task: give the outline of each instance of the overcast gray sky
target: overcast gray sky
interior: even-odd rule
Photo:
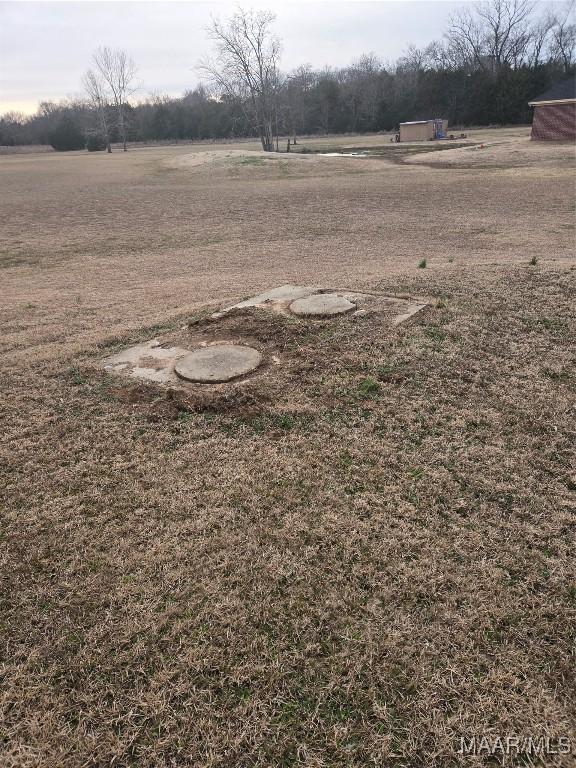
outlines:
[[[92,52],[98,45],[120,46],[126,49],[137,62],[142,89],[139,94],[142,99],[150,92],[178,95],[197,84],[200,78],[195,68],[200,58],[211,49],[204,30],[212,16],[226,17],[237,4],[230,2],[19,2],[0,2],[0,114],[12,110],[34,113],[40,100],[54,100],[80,94],[80,77],[89,65]],[[287,2],[272,0],[268,2],[243,2],[242,7],[269,8],[277,14],[276,29],[283,42],[282,68],[288,70],[301,64],[343,66],[363,53],[372,51],[384,59],[395,59],[411,43],[423,45],[441,36],[450,13],[465,2],[440,2],[433,0],[381,2],[356,0],[345,2]]]

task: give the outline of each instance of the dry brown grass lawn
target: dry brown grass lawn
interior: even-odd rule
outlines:
[[[521,149],[522,162],[508,162],[505,148],[491,166],[437,168],[379,159],[279,158],[260,160],[219,149],[210,162],[191,164],[185,157],[212,148],[161,148],[106,155],[32,155],[0,158],[1,276],[2,587],[1,592],[2,705],[0,763],[5,768],[108,766],[234,768],[433,767],[530,764],[527,757],[458,756],[460,736],[570,736],[576,748],[574,670],[575,419],[573,150],[533,149],[524,130],[508,133]],[[435,306],[410,324],[391,330],[376,318],[295,324],[275,317],[251,327],[294,361],[280,387],[269,386],[265,375],[186,409],[157,390],[124,386],[98,372],[95,362],[112,349],[176,329],[203,308],[290,281],[436,297]],[[573,767],[575,757],[550,754],[535,764]]]

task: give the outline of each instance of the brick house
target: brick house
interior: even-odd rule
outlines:
[[[548,90],[529,103],[534,109],[531,138],[535,140],[555,140],[572,141],[576,140],[576,75],[557,83]]]

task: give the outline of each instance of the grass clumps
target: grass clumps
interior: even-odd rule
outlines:
[[[265,162],[265,158],[258,156],[249,156],[241,158],[238,162],[238,164],[244,166],[263,166]]]
[[[419,261],[417,266],[419,269],[423,269],[427,267],[427,260],[428,259],[424,258]]]
[[[378,395],[380,391],[380,384],[374,377],[368,376],[359,383],[358,389],[359,393],[362,398],[369,398],[374,397]]]

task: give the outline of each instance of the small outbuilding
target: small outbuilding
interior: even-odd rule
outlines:
[[[565,141],[576,141],[576,75],[569,78],[557,83],[548,90],[529,103],[529,106],[534,107],[534,113],[531,136],[532,140]]]
[[[423,141],[441,138],[445,138],[449,121],[441,119],[433,119],[431,120],[425,120],[400,123],[399,128],[399,142],[408,142]]]

